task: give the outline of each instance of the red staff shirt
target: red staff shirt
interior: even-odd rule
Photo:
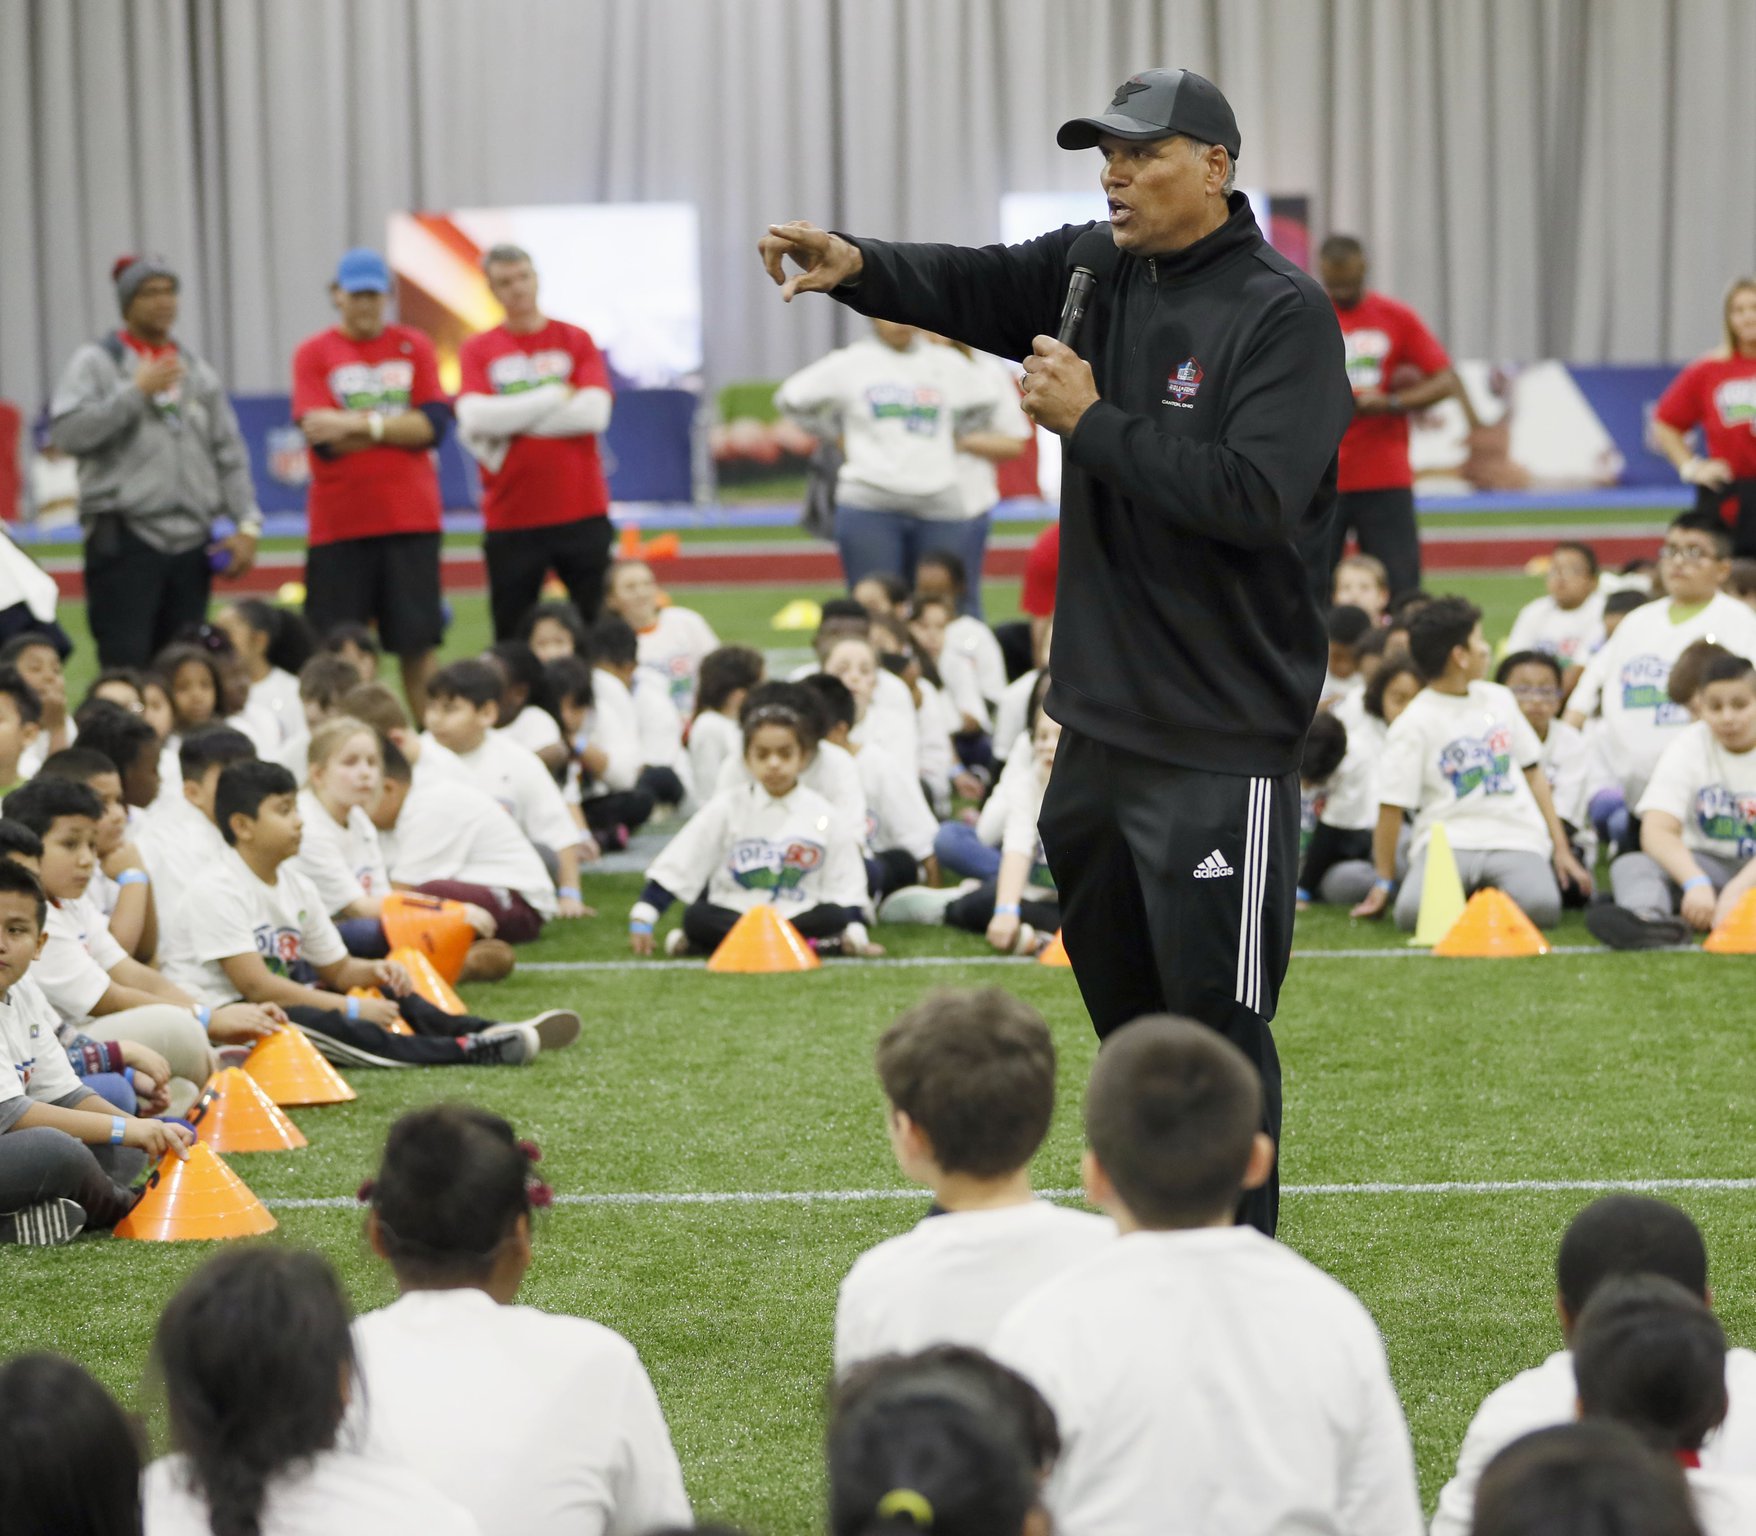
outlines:
[[[1039,534],[1028,555],[1023,575],[1020,604],[1023,612],[1033,617],[1049,617],[1054,613],[1059,560],[1059,522],[1050,525]]]
[[[1756,359],[1737,357],[1709,357],[1688,365],[1664,392],[1655,409],[1656,419],[1683,433],[1700,426],[1705,440],[1706,456],[1726,461],[1737,480],[1756,479]]]
[[[497,472],[482,468],[484,525],[491,530],[531,528],[608,515],[609,496],[596,434],[550,438],[521,433],[514,437]],[[540,331],[516,335],[504,325],[467,339],[460,352],[462,393],[505,396],[555,382],[611,390],[607,367],[591,336],[581,327],[550,319]]]
[[[330,458],[311,451],[312,482],[308,498],[308,543],[313,546],[346,540],[395,534],[437,532],[441,529],[441,499],[432,451],[385,444]],[[445,400],[432,344],[421,331],[394,323],[370,341],[356,341],[337,329],[327,330],[302,342],[294,355],[292,413],[296,421],[315,409],[377,411],[389,416]]]
[[[1425,378],[1452,366],[1443,347],[1409,306],[1369,290],[1352,309],[1336,308],[1344,339],[1348,377],[1355,395],[1370,389],[1392,394],[1391,378],[1404,366],[1413,366]],[[1411,487],[1414,481],[1409,458],[1409,429],[1407,417],[1396,412],[1354,417],[1340,446],[1338,490],[1346,492]]]

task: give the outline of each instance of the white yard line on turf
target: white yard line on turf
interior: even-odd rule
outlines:
[[[1675,1191],[1756,1191],[1756,1178],[1717,1178],[1705,1177],[1608,1180],[1533,1180],[1405,1182],[1378,1181],[1282,1186],[1281,1194],[1290,1197],[1381,1195],[1399,1196],[1473,1194],[1490,1195],[1528,1193],[1655,1193]],[[852,1190],[563,1193],[554,1196],[556,1206],[692,1206],[925,1201],[929,1196],[919,1188]],[[355,1197],[269,1198],[262,1203],[278,1210],[359,1209]],[[1045,1198],[1062,1201],[1080,1198],[1080,1190],[1054,1189],[1038,1192]]]
[[[828,968],[834,972],[850,967],[885,968],[924,968],[950,966],[1009,965],[1028,963],[1023,957],[992,955],[883,957],[874,959],[836,958]],[[681,969],[704,970],[705,960],[628,959],[624,960],[555,962],[519,962],[519,972],[627,972],[639,970]],[[1386,960],[1432,958],[1428,950],[1404,948],[1356,948],[1338,949],[1293,950],[1293,960],[1338,960],[1343,959]],[[1552,955],[1577,956],[1606,956],[1615,952],[1597,945],[1564,945],[1551,948]],[[1682,949],[1654,952],[1669,954],[1704,954],[1700,949]]]

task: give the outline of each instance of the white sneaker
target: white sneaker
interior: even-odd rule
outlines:
[[[581,1031],[581,1022],[576,1012],[562,1009],[550,1009],[519,1023],[532,1027],[544,1052],[563,1049],[575,1042]]]
[[[666,935],[664,942],[664,951],[667,956],[674,958],[686,956],[689,952],[689,942],[686,935],[681,928],[676,928]]]
[[[1041,936],[1031,925],[1021,923],[1012,946],[1011,953],[1016,956],[1031,956],[1036,953],[1042,942]]]
[[[943,925],[946,909],[964,893],[957,887],[934,888],[922,885],[902,887],[886,898],[878,907],[879,923]]]

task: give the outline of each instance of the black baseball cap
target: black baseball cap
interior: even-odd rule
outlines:
[[[1239,157],[1240,137],[1235,117],[1226,97],[1211,81],[1191,71],[1153,69],[1132,76],[1119,87],[1103,115],[1071,119],[1059,128],[1056,141],[1062,149],[1077,150],[1095,147],[1101,134],[1135,140],[1151,140],[1178,134],[1206,143],[1222,145],[1234,161]]]

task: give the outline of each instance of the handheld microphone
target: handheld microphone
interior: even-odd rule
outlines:
[[[1074,348],[1085,317],[1087,305],[1096,281],[1094,273],[1088,267],[1076,266],[1072,271],[1056,337],[1060,344]]]

